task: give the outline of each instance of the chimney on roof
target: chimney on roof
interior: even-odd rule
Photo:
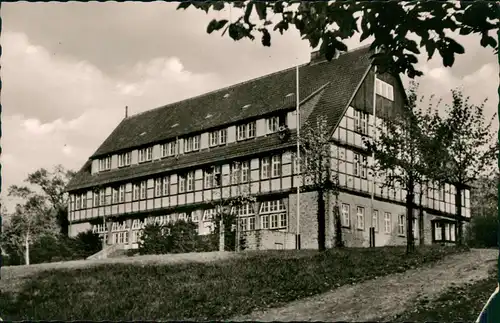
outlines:
[[[126,106],[125,109],[125,118],[129,117],[128,116],[128,106]]]

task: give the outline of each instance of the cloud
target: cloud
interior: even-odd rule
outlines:
[[[2,35],[3,46],[2,67],[2,102],[4,109],[2,115],[2,153],[1,160],[3,165],[2,180],[4,196],[7,187],[13,184],[21,184],[29,173],[41,167],[50,168],[57,164],[63,164],[66,168],[78,170],[89,157],[112,131],[124,116],[124,106],[129,105],[129,115],[205,92],[220,86],[221,82],[218,76],[213,74],[200,74],[186,70],[178,57],[160,57],[147,61],[138,62],[123,77],[109,76],[88,62],[68,56],[55,55],[41,46],[33,45],[24,33],[6,32]]]

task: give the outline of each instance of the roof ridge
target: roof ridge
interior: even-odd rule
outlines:
[[[254,78],[237,83],[221,88],[203,93],[184,99],[175,101],[159,107],[149,109],[135,114],[126,118],[127,119],[131,119],[136,117],[147,113],[174,105],[181,102],[184,102],[196,99],[223,91],[259,80],[265,78],[281,73],[283,73],[294,69],[298,67],[302,67],[311,64],[310,60],[309,62],[302,64],[297,65],[267,74]],[[370,46],[370,44],[366,45],[360,46],[350,50],[346,51],[344,55],[348,53],[350,54],[352,53]]]
[[[188,98],[172,102],[165,105],[143,111],[135,114],[129,117],[129,119],[146,113],[171,106],[181,102],[184,102],[196,99],[223,91],[246,84],[265,78],[281,73],[289,71],[294,69],[298,67],[307,66],[310,62],[302,64],[297,65],[281,70],[267,74],[254,78],[237,83],[221,88],[203,93],[195,96],[192,96]]]

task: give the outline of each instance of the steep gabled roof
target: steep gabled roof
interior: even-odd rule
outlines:
[[[144,112],[124,119],[94,153],[92,157],[97,157],[115,152],[169,139],[250,118],[294,107],[295,103],[295,95],[287,96],[296,92],[296,74],[295,67],[242,83]],[[329,81],[334,90],[335,101],[344,102],[352,95],[350,84],[359,82],[361,76],[369,64],[369,50],[365,47],[342,55],[334,61],[315,64],[307,64],[299,67],[300,98],[305,98]],[[172,127],[175,123],[179,126]],[[210,118],[205,117],[210,114]]]
[[[295,67],[206,94],[141,113],[123,120],[97,150],[91,158],[162,141],[180,136],[203,131],[254,117],[294,108],[295,104],[296,78]],[[312,102],[307,108],[308,121],[320,117],[326,118],[332,132],[339,121],[371,65],[370,52],[368,47],[362,47],[353,51],[345,53],[333,61],[302,65],[299,72],[299,97]],[[167,159],[93,175],[90,174],[90,160],[85,164],[68,186],[69,191],[124,180],[143,175],[150,175],[184,167],[191,167],[193,162],[233,158],[294,144],[295,134],[287,143],[279,141],[278,136],[270,136],[223,147],[213,148],[180,156],[179,160]],[[205,118],[209,113],[211,118]],[[176,122],[178,126],[172,127]]]

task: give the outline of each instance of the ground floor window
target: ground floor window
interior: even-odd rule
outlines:
[[[437,242],[454,242],[456,241],[456,237],[455,233],[456,227],[455,223],[451,221],[439,221],[439,220],[433,222],[433,240]]]
[[[240,227],[240,231],[248,231],[255,230],[255,217],[253,216],[249,217],[244,217],[239,219]]]

